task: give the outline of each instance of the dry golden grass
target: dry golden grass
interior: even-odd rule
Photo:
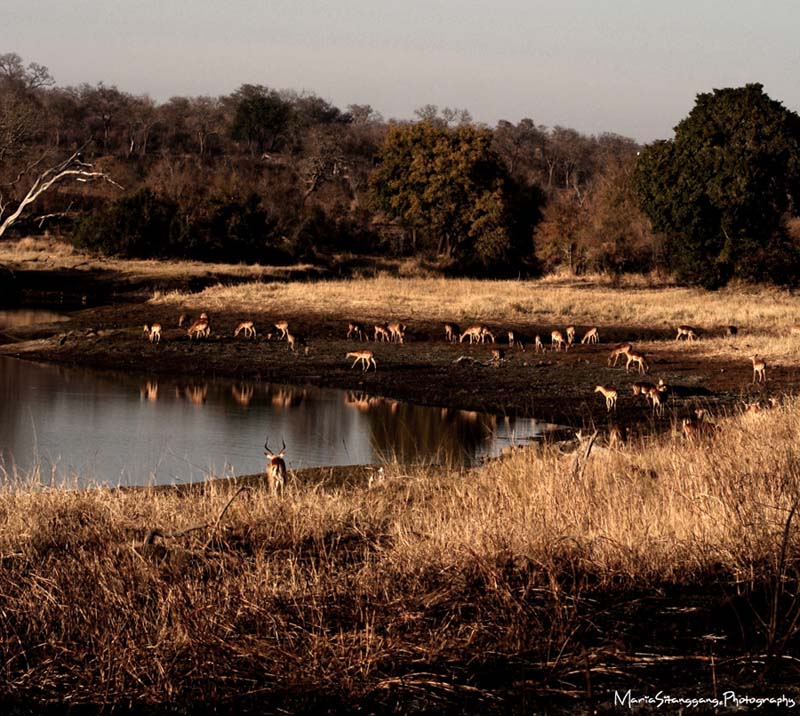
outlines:
[[[622,286],[613,286],[597,277],[583,278],[551,277],[536,281],[482,281],[466,279],[378,277],[348,280],[280,283],[255,282],[234,286],[216,286],[196,294],[175,292],[154,295],[153,303],[197,310],[236,311],[244,315],[256,312],[290,315],[314,314],[366,321],[398,319],[413,325],[415,321],[485,322],[497,326],[561,326],[571,322],[583,327],[598,326],[602,340],[604,328],[624,328],[660,332],[672,342],[678,324],[690,324],[701,330],[701,340],[688,345],[684,340],[680,348],[689,355],[708,360],[720,358],[747,362],[756,351],[771,363],[795,364],[800,344],[800,331],[792,334],[791,327],[800,326],[800,300],[790,291],[770,287],[737,285],[713,293],[699,288],[649,287],[644,277],[635,277]],[[664,347],[663,339],[639,344],[645,352]],[[726,338],[723,329],[730,324],[739,327],[739,336]]]
[[[283,498],[271,498],[266,488],[245,491],[232,502],[219,530],[208,527],[149,546],[141,544],[149,529],[183,530],[199,524],[213,525],[234,493],[233,485],[212,482],[199,492],[86,490],[78,492],[18,486],[0,493],[0,652],[5,666],[3,694],[18,697],[110,702],[223,702],[257,696],[294,711],[327,702],[420,708],[463,697],[476,709],[512,696],[515,687],[495,674],[498,663],[542,675],[533,689],[584,681],[581,637],[589,624],[601,624],[622,594],[656,588],[727,589],[750,595],[772,588],[775,610],[745,599],[741,618],[754,625],[743,651],[778,655],[796,643],[796,606],[782,597],[797,587],[796,557],[800,542],[791,513],[800,495],[800,402],[791,402],[771,411],[722,420],[716,435],[692,444],[669,434],[616,452],[598,448],[583,466],[556,446],[524,450],[470,472],[388,466],[386,480],[376,485],[321,489],[292,483]],[[598,653],[608,653],[608,643],[594,641]]]
[[[305,265],[297,265],[289,267],[275,267],[255,265],[214,264],[194,261],[146,260],[129,260],[94,256],[80,251],[68,244],[54,239],[29,237],[14,241],[0,241],[0,262],[18,268],[45,270],[75,269],[87,272],[97,270],[117,272],[121,278],[195,277],[211,274],[234,278],[246,277],[254,280],[278,278],[285,275],[290,271],[302,271],[312,267]]]

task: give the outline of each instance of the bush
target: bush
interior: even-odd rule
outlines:
[[[160,258],[172,255],[170,251],[170,228],[177,212],[176,204],[157,195],[148,189],[144,189],[131,196],[119,199],[106,208],[79,221],[73,233],[72,241],[75,246],[95,252],[130,258]]]

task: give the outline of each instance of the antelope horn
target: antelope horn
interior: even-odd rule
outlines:
[[[268,447],[268,435],[265,440],[265,443],[264,448],[267,452],[265,454],[273,455],[274,454]]]

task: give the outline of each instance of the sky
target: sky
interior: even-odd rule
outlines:
[[[174,95],[226,95],[245,82],[314,93],[343,108],[352,103],[369,104],[386,118],[411,119],[416,108],[429,104],[469,109],[474,119],[493,127],[499,120],[533,119],[538,125],[571,127],[586,133],[614,132],[645,142],[672,136],[672,128],[691,111],[696,93],[754,82],[762,82],[767,95],[800,112],[800,41],[800,3],[795,0],[604,0],[407,0],[389,3],[382,0],[151,0],[0,0],[0,53],[11,52],[48,67],[60,86],[100,82],[162,101]]]

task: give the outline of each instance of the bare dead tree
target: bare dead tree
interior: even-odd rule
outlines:
[[[0,193],[0,239],[8,228],[22,215],[26,208],[55,185],[65,180],[72,180],[83,183],[99,180],[105,181],[120,189],[124,188],[116,182],[105,172],[82,160],[81,154],[86,145],[83,145],[67,159],[44,170],[36,176],[24,197],[19,201],[15,209],[3,219],[4,215],[12,202]],[[12,185],[21,182],[27,174],[43,164],[43,157],[19,173]]]

